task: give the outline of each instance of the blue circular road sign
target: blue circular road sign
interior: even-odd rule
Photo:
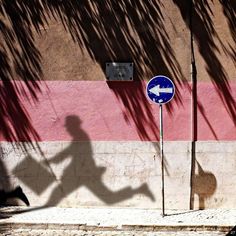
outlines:
[[[168,77],[161,75],[160,75],[153,77],[148,83],[146,89],[146,93],[148,98],[153,102],[159,104],[163,104],[167,103],[174,97],[175,91],[175,87],[173,82]]]

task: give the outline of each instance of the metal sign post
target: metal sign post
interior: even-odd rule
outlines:
[[[146,90],[147,96],[151,101],[157,104],[159,104],[159,116],[160,128],[159,126],[160,132],[160,148],[161,168],[161,172],[162,200],[162,215],[164,218],[165,214],[165,197],[164,186],[165,188],[164,181],[164,157],[163,136],[163,109],[162,104],[164,104],[170,101],[174,96],[175,91],[175,87],[173,83],[169,78],[165,76],[160,75],[155,77],[154,77],[148,82]]]
[[[164,218],[165,214],[165,206],[164,183],[164,155],[163,138],[163,119],[162,104],[160,104],[159,107],[159,112],[160,110],[159,114],[160,128],[160,149],[161,165],[161,174],[162,184],[161,182],[162,190],[162,215]]]

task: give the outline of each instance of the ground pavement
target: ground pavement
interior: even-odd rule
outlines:
[[[168,211],[166,216],[162,217],[160,210],[150,209],[114,208],[58,208],[54,207],[50,208],[38,208],[12,207],[0,208],[0,235],[4,236],[8,235],[21,236],[33,235],[44,236],[67,236],[71,235],[88,236],[94,235],[109,236],[134,236],[185,236],[189,235],[194,236],[200,235],[211,236],[221,235],[236,236],[236,210],[228,210],[224,209],[218,210],[177,211]]]

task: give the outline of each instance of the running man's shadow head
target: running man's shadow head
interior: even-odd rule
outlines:
[[[82,122],[78,116],[74,115],[70,115],[65,118],[65,122],[64,126],[69,134],[73,137],[77,137],[78,135],[78,131],[80,130],[80,126]]]

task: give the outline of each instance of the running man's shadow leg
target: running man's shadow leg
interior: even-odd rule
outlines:
[[[133,189],[131,187],[127,187],[123,188],[120,190],[116,191],[112,191],[107,188],[101,180],[99,181],[91,182],[87,182],[85,186],[89,189],[100,199],[104,202],[110,205],[126,200],[133,197],[134,195],[138,194],[142,194],[149,198],[153,201],[155,201],[154,195],[152,193],[148,187],[149,186],[145,183],[140,186],[140,187]]]
[[[116,191],[112,191],[105,186],[103,182],[98,180],[92,181],[84,181],[79,183],[79,180],[76,184],[68,182],[68,180],[62,180],[60,185],[59,185],[54,189],[45,206],[55,206],[63,199],[65,199],[68,194],[72,193],[75,189],[75,184],[77,189],[81,186],[85,186],[86,187],[92,192],[101,200],[105,203],[109,205],[111,205],[128,199],[133,197],[134,195],[138,194],[142,194],[149,198],[153,201],[155,201],[154,195],[152,193],[148,187],[149,186],[145,183],[140,186],[140,187],[132,189],[131,187],[127,187],[123,188],[120,190]]]

